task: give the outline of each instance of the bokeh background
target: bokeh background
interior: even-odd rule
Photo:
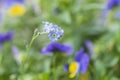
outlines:
[[[120,80],[120,10],[119,6],[120,4],[120,0],[0,0],[0,80],[116,80]],[[54,57],[55,56],[49,56],[41,55],[40,52],[44,47],[53,42],[49,39],[47,34],[43,35],[41,35],[35,39],[31,47],[30,48],[29,55],[27,55],[28,53],[26,50],[27,46],[30,42],[34,33],[35,30],[42,31],[43,26],[42,21],[47,21],[60,26],[64,31],[64,36],[61,38],[57,40],[58,43],[71,45],[74,49],[74,51],[71,56],[61,57],[60,60],[56,60],[55,62],[51,62]],[[82,46],[85,50],[85,51],[89,56],[90,57],[88,69],[85,74],[78,74],[76,79],[76,77],[72,79],[69,78],[68,73],[63,70],[64,66],[64,63],[71,63],[74,59],[75,54]],[[55,67],[51,68],[51,64],[55,63],[59,65],[55,69]],[[57,75],[56,79],[53,79],[55,75],[50,72],[55,71],[56,76]],[[15,12],[13,6],[17,4],[21,4],[17,6],[16,5]],[[19,54],[14,54],[13,49],[15,49],[15,52]],[[4,40],[2,39],[5,35],[7,36]],[[30,58],[26,60],[27,56]],[[17,9],[21,9],[18,12]],[[13,8],[13,12],[9,12],[12,11]],[[59,56],[60,54],[58,50]],[[24,62],[24,66],[23,68],[23,64]]]

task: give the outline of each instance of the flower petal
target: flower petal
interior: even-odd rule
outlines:
[[[84,48],[81,48],[77,53],[75,56],[75,60],[76,62],[80,62],[81,59],[84,52]]]
[[[69,64],[65,64],[64,67],[64,71],[67,72],[68,72],[69,66]]]
[[[87,70],[88,69],[89,61],[89,55],[85,53],[85,55],[84,53],[80,62],[80,73],[84,74]]]
[[[62,44],[57,42],[53,42],[49,44],[41,50],[41,51],[42,54],[46,54],[51,53],[56,51],[68,54],[68,55],[72,53],[73,51],[73,47],[69,45]]]

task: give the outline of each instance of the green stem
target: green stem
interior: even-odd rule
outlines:
[[[30,49],[34,41],[40,34],[38,32],[35,36],[35,33],[34,33],[30,42],[30,43],[27,48],[27,53],[25,62],[22,62],[22,63],[20,70],[21,68],[22,80],[25,72],[25,66],[26,62],[28,62],[30,55]]]
[[[53,74],[54,78],[53,76],[54,80],[57,80],[57,76],[56,69],[57,71],[56,67],[57,69],[56,64],[57,55],[54,55],[53,60]]]
[[[47,32],[40,32],[42,33],[38,32],[35,36],[35,33],[33,34],[32,39],[30,42],[30,43],[27,48],[27,53],[29,53],[29,51],[34,41],[38,36],[46,33]]]
[[[38,33],[37,35],[33,35],[32,40],[31,39],[30,43],[27,48],[27,53],[29,53],[29,51],[34,41],[40,34]]]
[[[2,65],[3,61],[2,63],[3,59],[3,55],[4,54],[0,53],[0,65]]]
[[[35,39],[40,35],[45,34],[45,32],[40,32],[42,33],[38,32],[37,33],[36,35],[35,31],[30,42],[28,46],[27,47],[26,53],[27,51],[25,62],[22,62],[22,64],[20,68],[22,76],[22,79],[20,80],[23,80],[23,78],[25,71],[25,65],[28,61],[30,57],[30,49]]]

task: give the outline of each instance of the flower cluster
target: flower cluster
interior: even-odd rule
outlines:
[[[70,64],[66,64],[64,65],[64,69],[67,73],[67,70],[70,74],[69,77],[72,78],[73,78],[80,72],[82,74],[83,74],[87,71],[89,63],[89,55],[85,53],[83,48],[82,48],[76,53],[74,61]],[[49,55],[54,52],[56,51],[60,52],[65,53],[68,55],[70,55],[73,51],[73,47],[69,45],[67,45],[61,44],[57,42],[53,42],[47,45],[47,46],[42,49],[40,53],[45,55]],[[89,46],[87,47],[92,47],[90,46]]]
[[[50,40],[55,41],[61,38],[64,34],[64,33],[63,29],[60,29],[62,28],[57,25],[55,25],[51,23],[47,22],[43,22],[43,32],[49,33],[48,34],[48,36]]]
[[[63,44],[61,44],[57,42],[53,42],[49,44],[41,50],[41,54],[47,54],[48,55],[53,52],[58,51],[63,53],[67,53],[65,54],[70,55],[73,51],[73,47],[69,45],[65,44],[67,45]]]
[[[78,52],[75,56],[75,59],[74,60],[71,64],[67,65],[69,64],[65,64],[64,69],[65,71],[69,71],[70,75],[69,76],[70,78],[74,78],[79,72],[82,74],[83,74],[87,71],[89,63],[89,55],[85,53],[83,48],[81,48],[79,52],[78,50]]]
[[[2,5],[3,11],[4,9],[6,13],[7,12],[9,16],[20,16],[24,15],[26,10],[25,9],[24,0],[2,0]]]

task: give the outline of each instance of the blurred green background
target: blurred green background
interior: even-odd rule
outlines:
[[[74,53],[78,51],[81,47],[85,46],[84,42],[86,41],[84,40],[90,40],[93,46],[92,49],[92,53],[88,53],[90,56],[90,62],[88,70],[85,74],[79,74],[79,78],[69,79],[69,78],[66,72],[64,72],[63,68],[64,64],[59,64],[59,66],[56,70],[57,78],[57,80],[120,80],[120,18],[118,19],[115,18],[115,11],[120,10],[118,6],[117,8],[111,10],[106,13],[104,10],[105,6],[106,6],[107,0],[26,0],[26,12],[24,15],[15,17],[17,16],[12,17],[3,12],[2,6],[2,2],[0,5],[1,7],[0,16],[1,14],[0,25],[0,33],[4,33],[9,31],[13,31],[14,35],[13,39],[11,42],[7,42],[2,45],[2,49],[0,49],[0,80],[53,80],[54,75],[50,74],[51,70],[50,68],[52,57],[50,56],[44,56],[40,54],[41,49],[51,42],[47,36],[48,35],[42,35],[37,38],[33,43],[32,47],[30,49],[30,53],[29,61],[26,62],[24,70],[22,69],[20,64],[17,63],[15,58],[12,52],[12,47],[16,45],[19,49],[20,53],[20,58],[17,58],[18,61],[18,59],[24,62],[26,58],[26,47],[29,42],[30,42],[35,29],[42,31],[42,21],[48,21],[58,25],[64,30],[64,35],[60,40],[59,38],[58,42],[63,43],[67,43],[73,45],[74,49]],[[67,63],[71,62],[74,58],[74,55],[71,56],[66,58],[65,62]]]

